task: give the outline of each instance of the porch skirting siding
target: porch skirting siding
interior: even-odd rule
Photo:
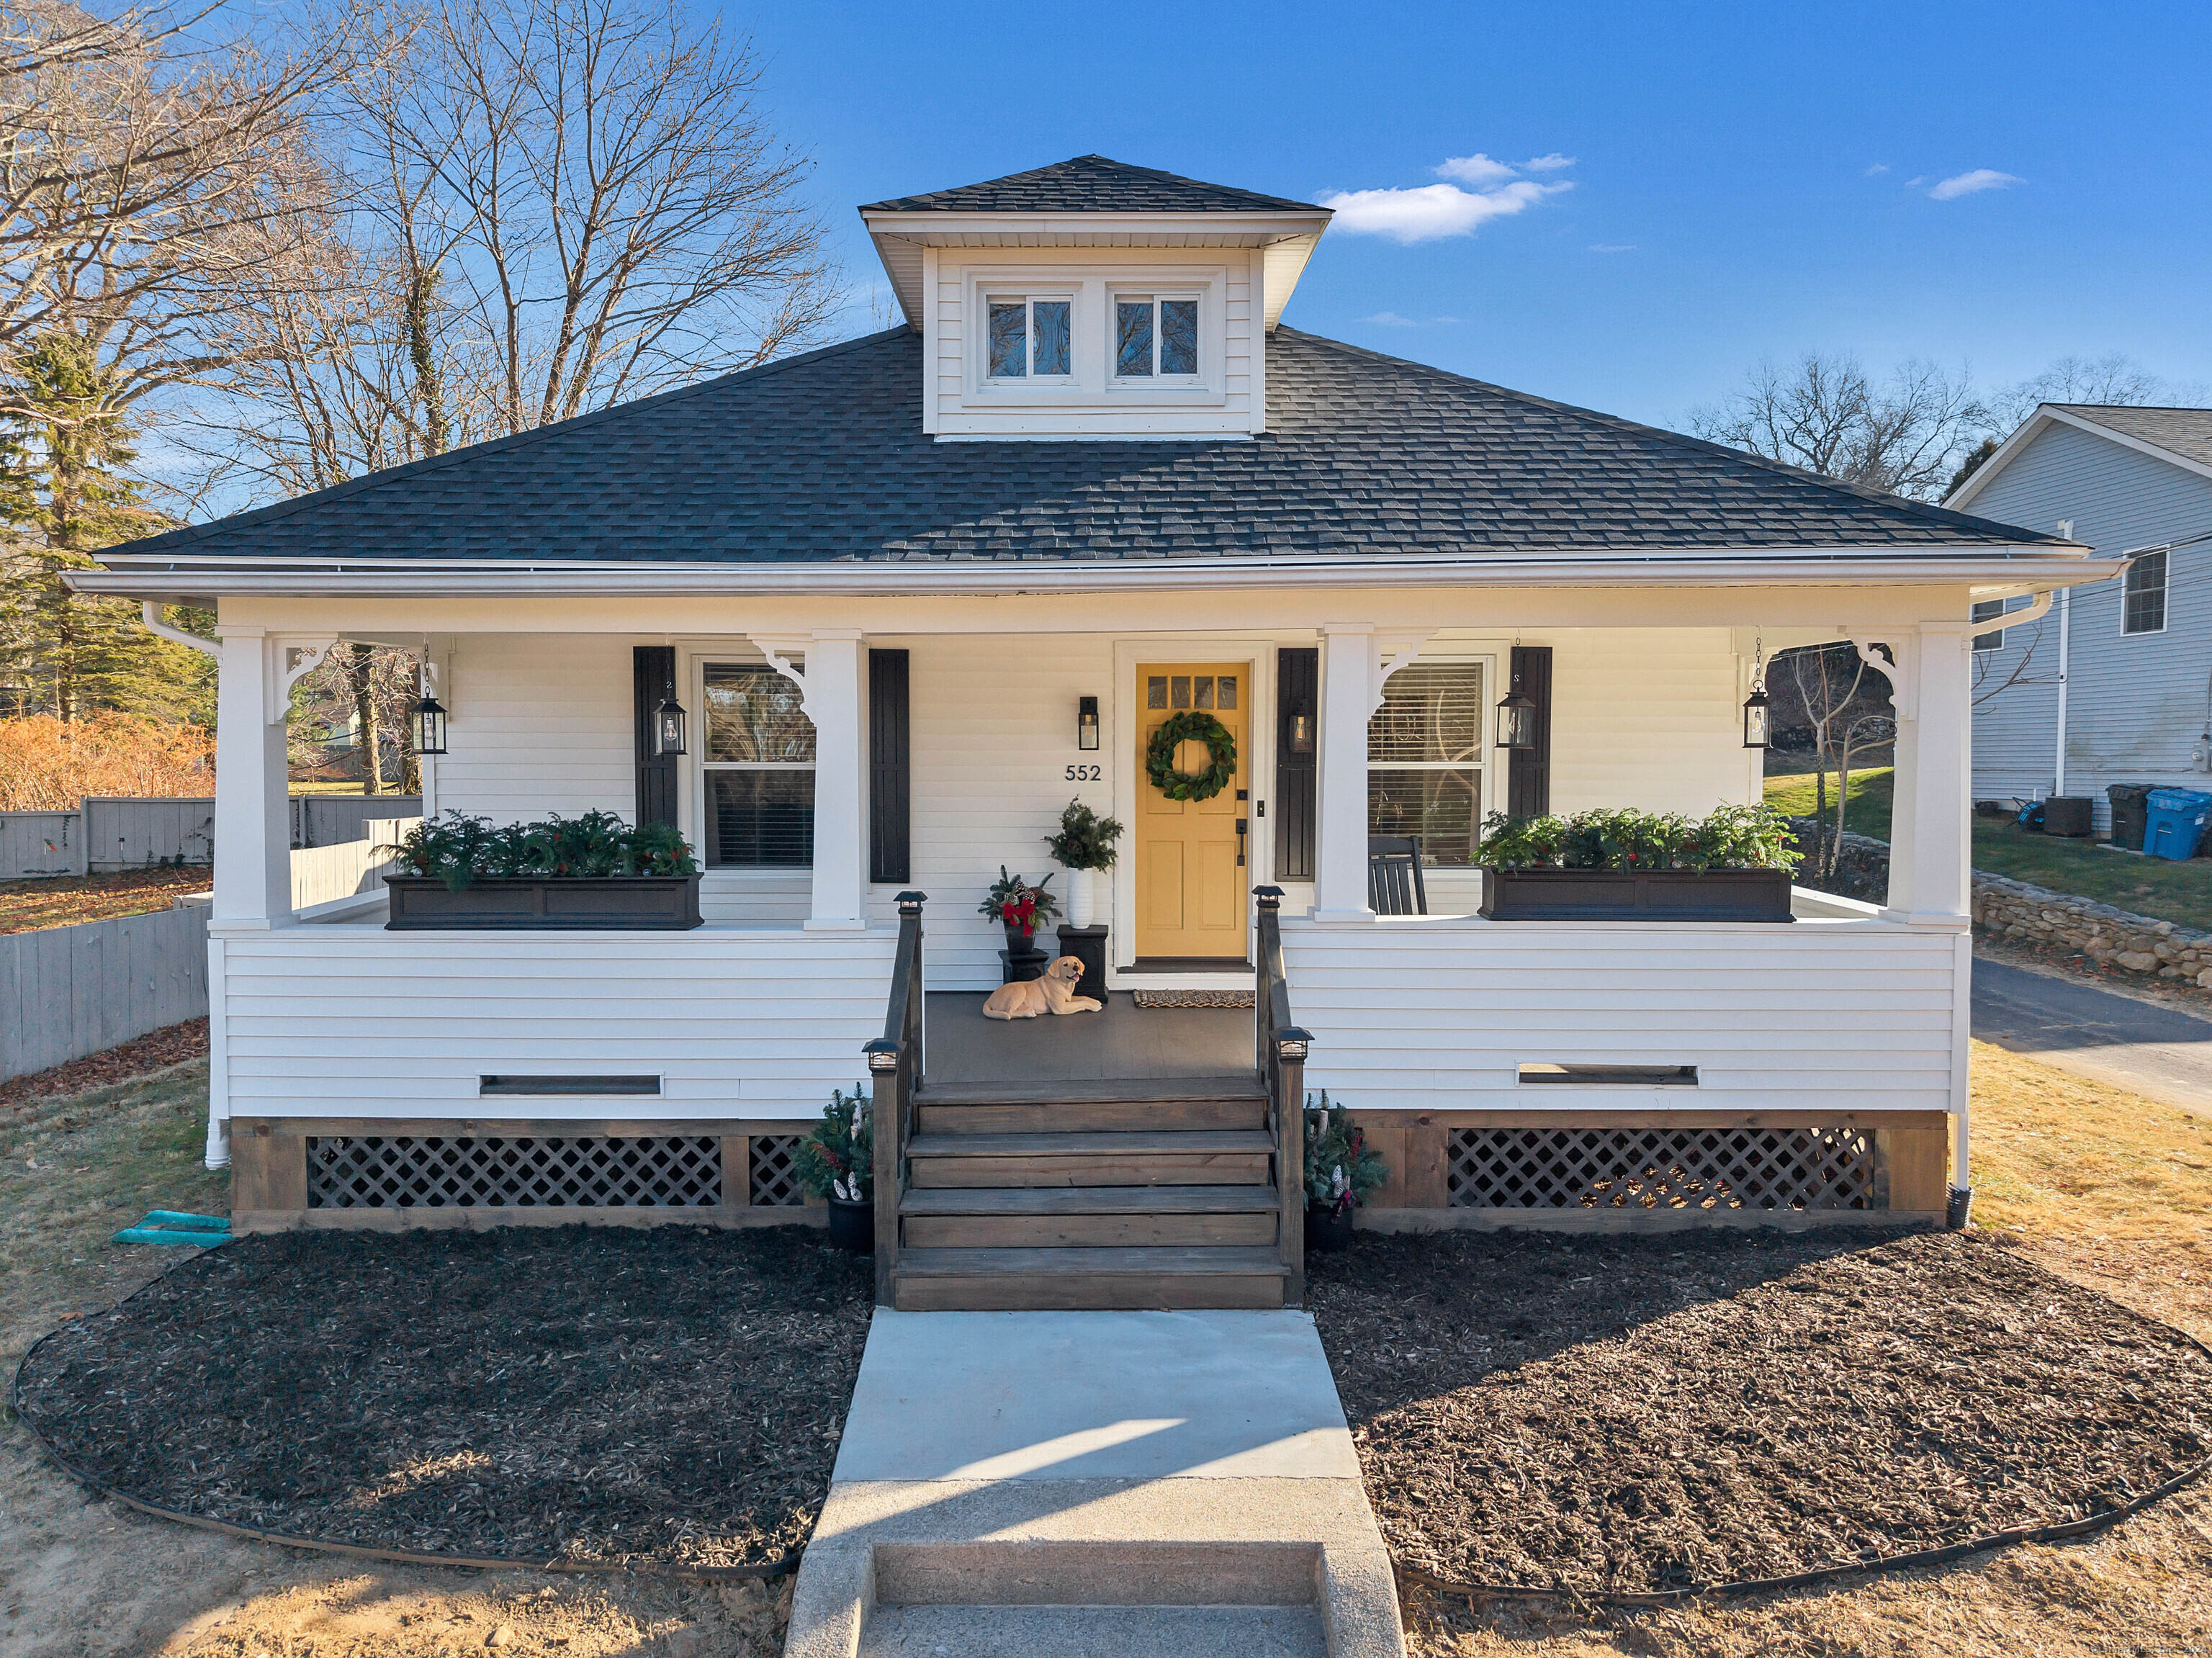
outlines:
[[[481,1229],[505,1225],[687,1224],[722,1227],[826,1223],[827,1207],[803,1198],[791,1160],[807,1121],[691,1120],[670,1121],[537,1119],[423,1120],[252,1117],[232,1120],[233,1230],[236,1234],[307,1227],[335,1230]]]

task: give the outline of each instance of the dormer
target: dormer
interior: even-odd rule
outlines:
[[[922,428],[941,440],[1183,438],[1253,435],[1265,429],[1266,343],[1331,215],[1326,208],[1187,179],[1091,155],[981,184],[871,204],[860,210],[909,325],[923,339]]]

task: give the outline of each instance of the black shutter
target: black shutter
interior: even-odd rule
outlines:
[[[1506,811],[1513,817],[1541,817],[1549,812],[1553,660],[1552,647],[1513,647],[1510,663],[1513,684],[1534,702],[1535,744],[1533,748],[1509,750]]]
[[[909,734],[908,653],[902,648],[869,650],[870,880],[883,883],[910,882],[910,812],[911,776]]]
[[[640,826],[659,823],[677,824],[678,818],[678,756],[656,756],[653,752],[653,727],[658,709],[674,689],[675,653],[672,647],[634,647],[634,689],[636,779],[635,793],[636,820]]]
[[[1276,829],[1274,878],[1278,880],[1310,880],[1315,875],[1318,728],[1317,712],[1318,648],[1301,647],[1278,650],[1275,811]],[[1293,754],[1291,748],[1292,720],[1304,714],[1311,739],[1306,754]]]

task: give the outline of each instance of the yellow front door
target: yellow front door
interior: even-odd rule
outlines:
[[[1140,800],[1135,829],[1137,957],[1245,957],[1247,869],[1239,824],[1248,822],[1249,665],[1242,664],[1139,665],[1136,670],[1139,705],[1136,769]],[[1202,801],[1174,800],[1152,782],[1146,761],[1153,736],[1170,718],[1188,709],[1209,714],[1231,732],[1237,750],[1236,774],[1218,793]],[[1181,744],[1176,769],[1195,774],[1211,763],[1206,744],[1194,740]]]

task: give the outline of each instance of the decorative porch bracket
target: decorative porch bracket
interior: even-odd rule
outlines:
[[[803,636],[747,635],[750,642],[762,652],[771,669],[799,689],[802,710],[812,720],[814,713],[810,698],[811,691],[804,665],[794,662],[794,659],[803,659],[811,641]]]
[[[340,642],[337,635],[318,635],[307,638],[271,636],[264,661],[271,677],[265,714],[270,725],[283,726],[289,714],[290,692],[298,681],[324,664],[330,652]]]
[[[1385,699],[1388,679],[1415,661],[1438,630],[1431,629],[1425,631],[1402,630],[1378,633],[1374,636],[1375,652],[1371,699],[1368,711],[1370,715],[1380,710]]]

